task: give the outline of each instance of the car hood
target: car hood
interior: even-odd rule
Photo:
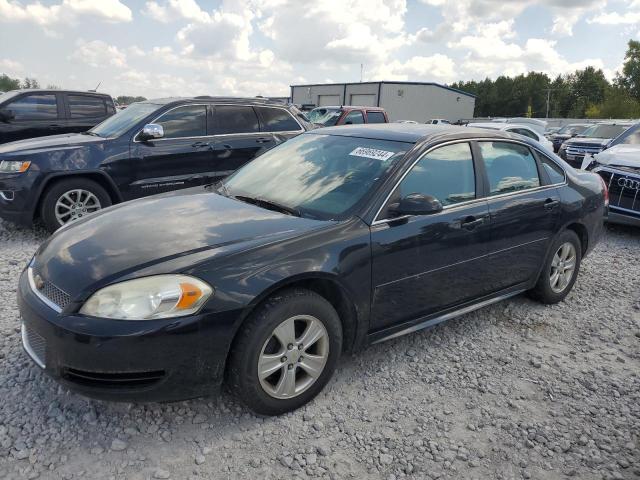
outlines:
[[[34,138],[16,141],[0,145],[0,155],[23,154],[31,154],[54,149],[58,150],[61,149],[76,148],[82,146],[92,145],[98,143],[103,142],[107,139],[97,136],[74,133],[72,134],[64,134]]]
[[[41,276],[72,297],[83,296],[98,288],[128,276],[149,274],[149,267],[190,255],[197,257],[199,261],[208,261],[214,257],[240,251],[327,226],[333,223],[290,216],[241,202],[200,188],[185,193],[151,197],[117,205],[61,229],[42,245],[35,258],[34,266]],[[176,270],[168,267],[168,271],[155,271],[152,273],[168,273]]]
[[[618,166],[637,168],[640,168],[640,145],[616,145],[598,154],[594,155],[594,159],[601,165],[608,165],[613,167]]]

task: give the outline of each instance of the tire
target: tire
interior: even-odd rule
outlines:
[[[541,272],[535,287],[529,292],[531,297],[545,304],[554,304],[563,300],[571,290],[577,278],[580,268],[582,249],[581,243],[576,233],[570,230],[564,230],[553,243],[550,249],[550,253]],[[563,256],[563,253],[568,251],[573,254],[574,262],[570,280],[558,283],[554,282],[553,274],[557,271],[557,267],[553,266],[556,262],[556,255]],[[563,263],[565,268],[571,264],[569,256]],[[561,253],[559,249],[569,245],[573,248],[567,247],[568,249]]]
[[[65,224],[111,205],[112,201],[108,193],[101,185],[94,181],[83,177],[69,178],[56,182],[48,188],[42,198],[40,210],[40,216],[47,230],[53,232]],[[65,221],[59,220],[56,214],[56,207],[61,212],[70,213],[72,210],[64,210],[63,206],[57,207],[57,204],[60,199],[63,203],[73,205],[77,210],[72,211],[74,216]],[[78,197],[78,192],[85,192]],[[89,200],[86,205],[82,201]],[[63,199],[66,193],[69,196]]]
[[[301,289],[293,289],[278,293],[270,298],[245,322],[237,336],[230,354],[227,372],[227,384],[233,393],[253,411],[262,415],[279,415],[296,409],[309,402],[322,390],[333,374],[342,350],[342,326],[338,315],[332,305],[324,298],[312,291]],[[320,322],[326,335],[299,350],[299,345],[283,345],[276,337],[276,327],[282,328],[282,338],[286,336],[293,320],[296,343],[313,331],[322,332],[322,328],[315,321]],[[260,380],[258,361],[264,359],[271,355],[274,374]],[[278,385],[285,385],[284,378],[293,378],[292,386],[301,390],[287,397],[277,398],[273,395],[286,394],[287,388],[277,389]],[[318,359],[324,357],[326,362],[322,368],[317,368],[315,378],[311,377],[303,366],[314,357],[313,366],[319,366]],[[289,371],[294,376],[284,377]],[[272,369],[262,366],[266,372]]]

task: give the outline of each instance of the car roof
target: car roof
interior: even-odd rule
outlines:
[[[384,111],[384,108],[380,107],[372,106],[363,106],[341,105],[335,105],[333,106],[323,106],[315,107],[314,110],[319,109],[332,109],[355,110],[365,110],[380,111]]]
[[[11,90],[4,93],[13,93],[17,94],[26,93],[65,93],[80,94],[91,95],[110,96],[109,94],[101,92],[88,91],[78,90],[56,89],[48,88],[30,88],[24,89]]]
[[[261,97],[236,97],[214,96],[196,96],[192,97],[170,97],[146,100],[138,103],[147,103],[161,105],[166,105],[174,103],[192,103],[205,102],[210,103],[221,102],[233,104],[249,104],[276,106],[283,107],[290,107],[290,105],[282,102]]]
[[[491,130],[442,124],[417,124],[395,123],[381,123],[377,124],[361,124],[319,128],[305,133],[308,134],[345,136],[414,143],[422,141],[450,140],[481,137],[486,138],[496,138],[517,139],[521,141],[524,137],[499,130]]]

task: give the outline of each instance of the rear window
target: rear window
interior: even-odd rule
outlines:
[[[385,117],[383,113],[378,111],[367,111],[367,119],[368,123],[386,123],[386,121]]]
[[[103,117],[107,115],[107,108],[104,98],[86,95],[68,95],[68,101],[69,109],[71,118],[90,118]]]
[[[262,122],[262,131],[269,132],[296,131],[301,130],[300,126],[294,118],[285,110],[280,108],[260,107],[256,107],[260,114]]]
[[[260,132],[259,125],[257,116],[253,108],[249,106],[238,106],[231,105],[227,106],[215,106],[215,121],[214,134],[224,134],[247,133]]]

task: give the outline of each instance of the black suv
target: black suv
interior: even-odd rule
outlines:
[[[0,95],[0,143],[4,143],[29,138],[65,133],[84,132],[117,112],[112,97],[106,94],[93,92],[37,89],[27,89],[10,91]]]
[[[304,131],[314,128],[295,107],[267,100],[211,97],[152,100],[133,104],[85,133],[61,135],[20,141],[0,146],[0,217],[29,225],[38,216],[51,232],[63,225],[114,203],[172,190],[212,183],[225,177],[260,153]]]

